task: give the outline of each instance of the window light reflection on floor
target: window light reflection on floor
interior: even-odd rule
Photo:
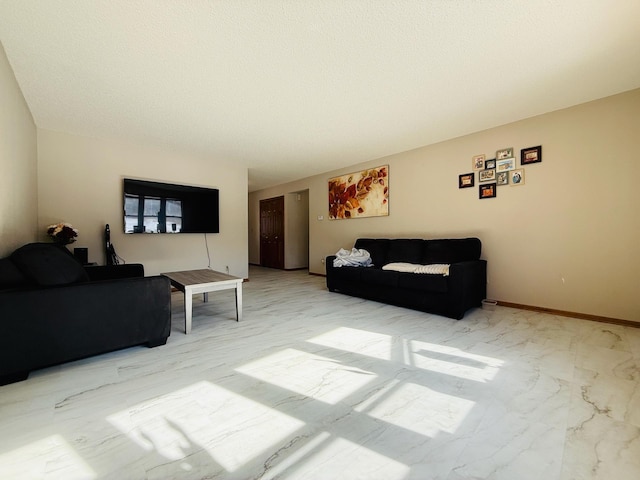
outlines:
[[[291,391],[334,405],[356,391],[377,378],[377,374],[340,362],[339,360],[295,349],[288,348],[236,368],[235,370],[257,379],[261,380]]]
[[[433,438],[440,432],[454,433],[463,422],[475,404],[475,402],[409,382],[405,382],[396,386],[392,389],[377,403],[365,411],[368,415],[425,436]]]
[[[352,352],[367,356],[384,360],[391,360],[392,350],[392,336],[385,334],[347,327],[340,327],[308,340],[307,341],[314,344],[326,346],[345,351]]]
[[[466,352],[457,348],[436,344],[411,340],[409,344],[412,365],[422,369],[479,382],[487,382],[494,379],[504,362],[498,359]]]
[[[91,469],[62,436],[56,434],[31,443],[22,447],[0,455],[0,479],[41,478],[43,472],[52,478],[79,479],[89,480],[98,478],[97,473]]]
[[[258,457],[305,424],[304,422],[206,381],[202,381],[132,407],[107,417],[109,422],[125,433],[138,445],[148,451],[154,451],[170,460],[179,461],[203,449],[228,472],[233,472],[254,458]],[[181,468],[188,470],[189,466],[187,461]]]
[[[383,478],[389,480],[400,480],[405,479],[411,470],[407,465],[341,437],[334,437],[326,432],[321,432],[309,444],[309,448],[301,451],[297,462],[288,464],[286,469],[278,468],[268,472],[262,479],[269,480],[276,478],[284,480],[323,480],[327,479],[327,471],[340,472],[340,478]],[[323,466],[327,467],[326,471]]]
[[[310,343],[383,360],[391,360],[420,368],[461,378],[481,382],[491,381],[496,375],[503,362],[495,358],[469,353],[454,347],[402,338],[402,336],[393,336],[385,334],[347,327],[339,327],[306,341]]]

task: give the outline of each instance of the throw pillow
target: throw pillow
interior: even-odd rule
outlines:
[[[10,255],[11,259],[23,275],[40,286],[57,286],[88,281],[88,277],[82,265],[62,246],[45,243],[32,243],[19,248]]]

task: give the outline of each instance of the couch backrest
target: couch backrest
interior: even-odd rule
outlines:
[[[423,253],[423,264],[443,263],[448,264],[466,261],[480,260],[481,251],[481,241],[477,238],[465,238],[461,239],[443,239],[429,240],[425,241],[425,247]]]
[[[17,249],[10,255],[9,259],[26,279],[31,283],[40,286],[57,286],[88,281],[88,277],[83,267],[65,247],[49,243],[31,243]]]
[[[481,241],[476,238],[423,240],[425,239],[382,239],[360,238],[355,241],[355,248],[367,250],[371,256],[374,266],[381,267],[386,264],[394,262],[402,262],[418,264],[427,264],[442,263],[449,264],[464,261],[479,260],[481,253]]]
[[[374,266],[381,267],[386,264],[387,253],[389,240],[387,239],[377,239],[364,238],[356,240],[354,247],[359,249],[363,249],[369,252]]]

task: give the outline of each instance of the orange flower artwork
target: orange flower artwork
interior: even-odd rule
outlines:
[[[388,216],[388,190],[389,167],[387,165],[329,179],[329,219],[345,219],[376,216]]]

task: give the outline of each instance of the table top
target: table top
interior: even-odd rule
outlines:
[[[164,273],[160,274],[167,277],[173,282],[175,282],[183,286],[191,286],[195,285],[229,281],[242,282],[242,278],[233,276],[220,272],[208,269],[202,269],[198,270],[192,270]]]

